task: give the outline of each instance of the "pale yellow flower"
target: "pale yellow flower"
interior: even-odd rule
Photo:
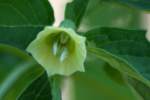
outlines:
[[[70,75],[75,72],[78,71],[84,71],[84,63],[86,56],[86,48],[85,41],[86,41],[85,37],[78,35],[73,29],[69,28],[63,28],[51,27],[47,27],[37,35],[36,39],[31,42],[27,48],[27,51],[32,54],[32,55],[38,63],[44,67],[47,72],[49,76],[56,74],[63,75]]]

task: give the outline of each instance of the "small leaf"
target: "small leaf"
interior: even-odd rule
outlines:
[[[96,28],[98,29],[94,29],[88,32],[87,33],[86,35],[89,41],[93,42],[97,48],[93,47],[90,49],[88,50],[93,53],[94,53],[94,55],[101,59],[102,59],[107,62],[113,67],[117,69],[123,73],[137,79],[138,80],[144,83],[148,86],[150,86],[150,73],[149,69],[150,65],[150,54],[149,56],[150,49],[150,45],[148,41],[146,40],[145,35],[145,31],[132,30],[128,30],[113,28]]]
[[[73,2],[72,2],[68,4],[67,4],[65,12],[65,18],[73,21],[77,27],[78,27],[83,16],[86,10],[88,4],[90,0],[73,0]]]
[[[0,0],[0,25],[13,26],[24,25],[22,26],[31,25],[51,25],[53,23],[54,19],[53,11],[51,6],[48,1],[49,0],[20,0],[22,1],[18,0]]]
[[[0,27],[0,43],[7,44],[18,48],[23,50],[26,49],[26,48],[30,42],[34,39],[39,32],[40,31],[44,28],[40,26],[39,27],[29,26],[15,26],[17,27],[2,26],[4,27]]]

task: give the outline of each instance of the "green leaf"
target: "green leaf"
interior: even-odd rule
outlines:
[[[88,7],[84,15],[80,25],[79,28],[80,31],[84,31],[84,32],[90,29],[97,27],[110,27],[127,28],[141,28],[140,24],[141,16],[141,11],[137,10],[125,5],[121,5],[121,3],[109,1],[108,3],[108,0],[90,0]]]
[[[43,28],[44,27],[38,26],[40,27],[30,26],[21,26],[11,27],[7,26],[4,26],[0,27],[0,43],[11,45],[18,48],[23,50],[26,49],[26,48],[28,45],[36,36]]]
[[[23,63],[25,61],[30,61],[31,58],[27,55],[17,49],[13,47],[11,47],[7,45],[0,44],[0,86],[2,81],[3,82],[5,79],[6,77],[7,79],[9,72],[10,74],[12,70],[14,70],[19,63]]]
[[[0,0],[0,25],[18,26],[19,25],[50,25],[53,23],[54,19],[53,11],[51,6],[48,1],[49,0],[20,0],[22,1],[18,0]]]
[[[73,21],[77,27],[78,27],[83,16],[86,10],[88,4],[90,0],[73,0],[73,2],[72,2],[68,4],[67,4],[65,12],[65,18]]]
[[[25,90],[18,98],[18,100],[62,100],[61,97],[61,93],[60,86],[62,86],[58,83],[60,83],[56,77],[55,80],[53,76],[53,78],[49,78],[46,73],[46,72],[42,74],[40,75],[42,76],[40,76],[29,85]]]
[[[74,98],[74,100],[113,100],[140,100],[138,95],[130,86],[125,80],[124,76],[118,71],[110,66],[110,65],[89,54],[87,60],[85,64],[85,67],[86,69],[84,73],[79,72],[74,74],[72,77],[73,86],[73,93],[75,93]]]
[[[129,78],[129,82],[135,89],[143,98],[145,100],[149,100],[150,98],[149,92],[150,94],[150,88],[141,82],[136,80],[132,78]]]
[[[26,89],[21,95],[18,99],[19,100],[52,100],[52,97],[50,84],[48,80],[47,74],[45,73],[43,74],[30,84]]]
[[[3,80],[0,90],[0,99],[3,100],[16,100],[26,87],[28,87],[29,84],[42,73],[43,69],[38,67],[38,66],[32,63],[28,62],[29,63],[25,62],[27,63],[23,63],[16,67],[16,69],[11,72],[5,80],[4,82]]]
[[[122,3],[126,4],[133,7],[139,8],[143,10],[150,11],[150,1],[148,0],[115,0],[113,1],[118,1]]]
[[[1,63],[0,70],[5,72],[2,73],[4,74],[0,74],[0,77],[4,77],[5,78],[1,79],[0,88],[0,100],[16,100],[18,97],[30,83],[38,77],[44,72],[43,68],[36,63],[33,59],[21,51],[13,47],[12,47],[5,45],[0,44],[0,55]],[[7,70],[8,69],[10,70]]]
[[[98,29],[94,29],[86,33],[87,39],[93,43],[98,48],[92,47],[90,47],[89,51],[99,58],[107,62],[113,67],[117,69],[121,72],[134,78],[144,83],[148,86],[150,87],[150,72],[149,68],[150,64],[150,54],[149,56],[150,49],[150,45],[148,41],[146,40],[145,35],[145,31],[132,30],[128,30],[113,28],[96,28]]]

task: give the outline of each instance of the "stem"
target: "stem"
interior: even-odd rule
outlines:
[[[51,84],[50,83],[52,90],[51,89],[52,92],[52,97],[53,95],[52,99],[53,98],[52,100],[62,100],[61,95],[61,76],[55,75],[57,76],[53,76],[49,78],[49,80]]]

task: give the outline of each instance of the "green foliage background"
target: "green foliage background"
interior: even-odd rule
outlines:
[[[70,78],[72,78],[74,85],[74,100],[150,100],[150,53],[150,46],[149,42],[145,39],[146,30],[142,29],[141,22],[141,15],[144,13],[149,13],[150,7],[150,1],[146,0],[75,0],[67,5],[65,12],[65,19],[73,22],[76,26],[76,30],[80,35],[84,35],[87,39],[87,46],[88,54],[87,58],[85,62],[85,73],[78,72],[74,73]],[[60,88],[61,84],[61,80],[65,77],[59,76],[48,77],[43,67],[38,64],[25,50],[28,45],[44,27],[48,25],[52,25],[54,21],[54,13],[50,3],[46,0],[0,0],[0,100],[47,100],[61,100],[61,92]],[[71,23],[67,25],[70,27]]]

